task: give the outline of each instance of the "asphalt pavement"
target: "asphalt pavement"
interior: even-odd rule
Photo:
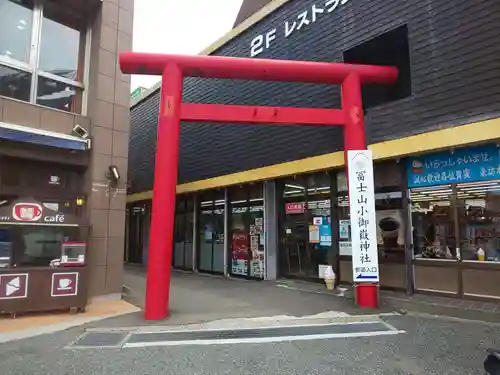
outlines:
[[[485,347],[500,346],[500,326],[416,316],[388,316],[381,318],[394,327],[405,332],[397,335],[280,342],[251,344],[186,345],[112,349],[67,349],[67,345],[76,340],[84,331],[85,326],[56,334],[46,335],[0,345],[1,374],[10,375],[46,374],[51,375],[128,375],[139,374],[143,375],[170,374],[180,375],[223,374],[275,375],[334,374],[410,374],[414,375],[445,374],[481,374]]]
[[[419,314],[398,315],[390,312],[380,315],[370,315],[356,307],[347,299],[328,294],[277,287],[272,283],[230,280],[222,278],[184,274],[175,274],[172,279],[171,317],[167,321],[145,323],[140,313],[105,320],[56,333],[0,344],[0,375],[31,375],[36,374],[59,375],[158,375],[162,374],[183,375],[239,374],[246,375],[365,374],[374,375],[483,374],[482,365],[487,347],[500,347],[500,325]],[[71,346],[94,332],[121,332],[123,338],[135,330],[150,331],[181,330],[169,338],[181,336],[179,342],[171,343],[154,342],[152,346],[119,344],[114,347]],[[356,322],[376,320],[385,322],[394,330],[393,334],[372,332],[343,327],[328,337],[315,334],[299,339],[288,331],[270,339],[269,327],[277,325],[299,327],[324,323],[326,319],[331,324],[348,324]],[[144,275],[142,270],[127,270],[125,281],[133,295],[129,297],[139,305],[143,303]],[[201,334],[213,338],[200,345],[193,330],[216,330],[226,329],[233,331],[217,334]],[[192,330],[183,340],[183,333],[187,326]],[[373,330],[380,329],[380,325],[370,324]]]

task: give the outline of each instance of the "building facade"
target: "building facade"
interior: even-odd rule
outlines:
[[[79,241],[87,244],[85,262],[88,269],[88,296],[120,295],[122,285],[129,130],[130,77],[121,74],[118,64],[118,52],[132,49],[134,0],[79,0],[75,1],[31,0],[0,0],[0,209],[13,214],[0,215],[0,255],[3,267],[48,267],[51,260],[61,258],[61,243]],[[16,216],[16,206],[20,210]]]
[[[496,208],[500,190],[499,134],[500,130],[499,30],[495,26],[500,20],[500,5],[492,0],[446,2],[359,0],[283,0],[270,2],[202,53],[223,56],[319,61],[396,66],[400,72],[397,84],[391,87],[363,87],[363,97],[368,148],[373,149],[381,287],[412,292],[430,292],[469,298],[500,298],[500,235],[500,211]],[[341,128],[325,127],[190,123],[181,123],[180,163],[173,267],[252,278],[296,277],[320,281],[325,265],[333,265],[342,283],[352,283],[349,213]],[[147,254],[159,93],[157,86],[131,107],[127,242],[126,257],[129,262],[147,262]],[[184,81],[184,102],[328,108],[341,106],[339,88],[325,85],[192,79]]]

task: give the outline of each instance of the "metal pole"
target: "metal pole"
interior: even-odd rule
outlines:
[[[182,98],[182,88],[183,78],[180,68],[175,64],[168,64],[163,71],[161,90],[156,152],[151,225],[149,256],[148,261],[145,308],[145,320],[160,320],[168,317],[171,268],[173,241],[178,163],[180,124],[180,110]]]
[[[343,81],[341,90],[342,98],[342,106],[345,116],[344,137],[345,159],[346,176],[348,176],[348,150],[366,150],[366,144],[362,100],[361,81],[359,76],[355,74],[351,74]],[[374,295],[375,298],[359,298],[364,301],[369,300],[373,301],[378,300],[378,285],[374,284],[372,288],[360,288],[359,293]],[[355,291],[358,296],[358,284],[355,285],[356,291]],[[378,307],[376,306],[360,306],[363,307]],[[349,193],[351,187],[349,185]]]

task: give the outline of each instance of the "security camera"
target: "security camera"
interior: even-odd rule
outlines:
[[[112,179],[114,182],[118,182],[120,179],[120,174],[118,168],[114,165],[110,165],[108,169],[108,178]]]
[[[89,135],[88,131],[81,126],[77,124],[73,127],[73,132],[80,137],[84,139],[87,139]]]

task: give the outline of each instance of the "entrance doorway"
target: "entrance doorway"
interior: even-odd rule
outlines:
[[[229,273],[233,276],[260,279],[264,279],[265,249],[264,211],[263,185],[259,183],[230,188],[229,190],[229,204],[230,208],[229,225]]]
[[[194,212],[194,204],[193,197],[184,195],[177,197],[176,205],[175,227],[174,236],[174,247],[172,263],[174,268],[185,270],[193,270],[193,246]]]
[[[128,218],[129,222],[127,254],[126,260],[128,263],[143,264],[147,264],[147,247],[149,239],[150,211],[150,205],[145,203],[140,203],[136,205],[129,206],[128,211]]]
[[[283,181],[281,203],[279,209],[279,236],[280,240],[279,257],[279,274],[284,277],[294,277],[304,279],[319,280],[323,268],[331,262],[332,249],[331,196],[331,176],[327,171],[314,174],[292,177]]]
[[[198,230],[199,234],[199,238],[197,251],[198,271],[203,272],[217,274],[224,274],[224,246],[225,242],[224,238],[225,234],[224,228],[225,208],[225,195],[224,190],[216,190],[207,192],[201,195],[199,201],[199,226]]]

